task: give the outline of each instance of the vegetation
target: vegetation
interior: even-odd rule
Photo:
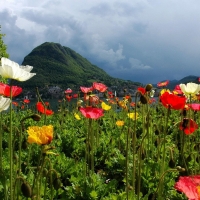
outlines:
[[[9,54],[7,52],[7,47],[4,43],[3,38],[5,35],[6,34],[2,34],[1,31],[1,25],[0,27],[0,58],[3,57],[4,57],[8,58],[9,56]]]
[[[33,51],[24,58],[23,65],[30,65],[34,67],[32,71],[37,73],[37,75],[29,81],[24,83],[18,83],[25,88],[33,88],[37,87],[42,88],[42,87],[55,85],[64,88],[69,87],[75,90],[79,90],[79,86],[90,86],[94,81],[98,82],[102,82],[108,86],[115,85],[120,85],[126,82],[126,81],[109,76],[105,71],[94,65],[90,63],[87,59],[82,57],[82,56],[71,49],[67,47],[61,46],[60,44],[47,42],[31,50]]]

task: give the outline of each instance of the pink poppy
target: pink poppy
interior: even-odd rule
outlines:
[[[191,108],[191,109],[195,111],[199,111],[200,109],[200,104],[194,103],[190,104],[187,105]]]
[[[186,135],[192,134],[197,128],[198,130],[198,126],[194,120],[186,118],[184,118],[182,122],[180,122],[179,126],[180,130],[183,130]]]
[[[107,90],[107,86],[102,83],[100,83],[94,82],[93,84],[93,88],[99,91],[100,92],[105,92]]]
[[[65,93],[68,94],[72,93],[72,89],[68,88],[69,89],[65,90]]]
[[[169,80],[166,81],[157,83],[158,88],[159,87],[163,87],[168,85],[169,84]]]
[[[82,87],[81,85],[80,89],[84,94],[85,92],[85,94],[93,91],[93,87]]]
[[[176,181],[174,188],[179,191],[184,193],[187,197],[190,200],[199,200],[200,198],[200,175],[195,175],[193,176],[181,176],[178,181],[177,183]]]
[[[99,108],[88,107],[84,108],[81,108],[79,109],[83,116],[87,117],[85,118],[97,119],[103,116],[104,115],[103,113],[103,109]]]
[[[181,91],[180,85],[176,85],[173,91],[173,93],[178,94],[183,94],[182,89]]]

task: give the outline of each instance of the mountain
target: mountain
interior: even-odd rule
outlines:
[[[41,88],[45,86],[58,86],[62,88],[67,88],[69,87],[73,89],[77,89],[81,86],[91,86],[93,82],[102,82],[108,86],[115,85],[122,85],[127,81],[121,80],[123,79],[114,78],[108,75],[105,71],[98,67],[92,64],[85,58],[84,58],[73,50],[69,48],[56,43],[49,42],[45,42],[32,50],[24,59],[22,65],[30,65],[34,67],[32,71],[37,74],[28,81],[17,84],[27,88],[33,88],[37,87]]]

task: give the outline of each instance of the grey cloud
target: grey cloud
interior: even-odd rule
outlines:
[[[22,63],[23,59],[27,54],[27,52],[29,52],[33,49],[33,45],[35,38],[35,36],[31,34],[26,33],[26,31],[22,29],[21,29],[16,26],[17,16],[12,14],[12,13],[7,10],[2,10],[4,11],[0,12],[0,19],[4,19],[1,23],[2,29],[2,33],[5,33],[6,35],[4,38],[4,42],[7,46],[7,52],[9,53],[10,57],[13,61],[17,62],[20,64]]]

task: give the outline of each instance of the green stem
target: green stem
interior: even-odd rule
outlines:
[[[13,152],[12,137],[12,85],[10,85],[10,97],[11,101],[10,106],[10,126],[9,141],[8,139],[9,143],[9,153],[10,157],[9,155],[10,161],[10,200],[13,200]]]

